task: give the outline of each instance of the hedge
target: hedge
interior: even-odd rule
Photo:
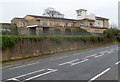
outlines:
[[[104,37],[102,36],[83,36],[77,35],[63,36],[55,36],[57,35],[53,36],[41,36],[43,35],[39,36],[34,35],[32,36],[23,36],[17,35],[19,36],[15,35],[2,35],[4,36],[0,36],[0,48],[3,49],[7,48],[8,47],[12,47],[16,44],[18,40],[27,39],[33,40],[36,41],[44,40],[42,39],[48,38],[57,43],[58,44],[60,44],[63,38],[69,41],[79,41],[80,40],[85,42],[88,41],[96,42],[99,41],[99,42],[104,41]]]

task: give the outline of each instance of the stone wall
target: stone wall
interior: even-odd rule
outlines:
[[[89,40],[86,41],[78,40],[73,41],[65,38],[61,38],[60,40],[56,40],[49,38],[46,37],[46,38],[42,40],[38,40],[24,39],[19,40],[16,45],[10,48],[6,48],[6,49],[2,51],[2,61],[12,60],[15,59],[19,59],[29,57],[44,55],[54,53],[68,51],[72,50],[76,50],[80,49],[78,50],[85,48],[93,47],[102,45],[112,43],[113,41],[107,38],[106,37],[104,41],[99,41],[93,42]]]

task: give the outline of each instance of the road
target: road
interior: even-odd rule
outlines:
[[[118,82],[118,67],[120,62],[118,59],[118,45],[111,45],[113,46],[109,46],[100,48],[95,48],[88,50],[81,51],[76,53],[68,54],[66,54],[62,56],[49,57],[49,58],[42,59],[24,64],[11,66],[9,67],[2,68],[2,74],[3,72],[2,80],[4,81],[8,81],[12,80],[20,82],[19,81],[25,82],[23,81],[28,81],[28,82],[32,80],[65,80],[84,80],[87,82],[91,82],[95,80],[99,80],[100,82],[104,80],[108,80],[111,82]]]

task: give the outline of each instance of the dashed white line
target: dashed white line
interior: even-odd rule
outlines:
[[[98,54],[92,54],[94,55],[90,55],[92,56],[96,56]]]
[[[109,51],[104,51],[102,52],[100,53],[102,54],[107,52]]]
[[[91,82],[95,80],[102,75],[109,71],[111,68],[107,68],[107,69],[96,76],[90,79],[88,82]]]
[[[118,65],[120,62],[120,61],[114,64]]]
[[[114,51],[108,51],[110,52],[106,52],[108,53],[112,53]]]
[[[87,56],[84,58],[88,58],[92,56]]]
[[[77,64],[82,63],[88,61],[88,59],[85,59],[85,60],[78,62],[72,64],[69,66],[73,66]]]
[[[60,66],[71,63],[79,60],[80,59],[76,59],[68,62],[66,62],[58,65]]]
[[[23,67],[32,65],[37,64],[40,62],[36,62],[34,63],[28,64],[15,67],[9,68],[11,71],[11,69],[15,69]]]
[[[95,58],[100,57],[105,55],[106,54],[102,54],[100,55],[93,57]]]
[[[53,70],[55,69],[49,69],[47,70],[52,70],[47,72],[46,72],[32,77],[25,79],[25,81],[31,80],[45,75],[49,74],[53,72],[56,72],[58,69]]]

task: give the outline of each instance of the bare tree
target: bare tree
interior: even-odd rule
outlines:
[[[57,12],[54,8],[50,7],[46,9],[45,10],[43,16],[53,17],[57,17],[64,18],[64,14],[61,14],[58,10]]]

